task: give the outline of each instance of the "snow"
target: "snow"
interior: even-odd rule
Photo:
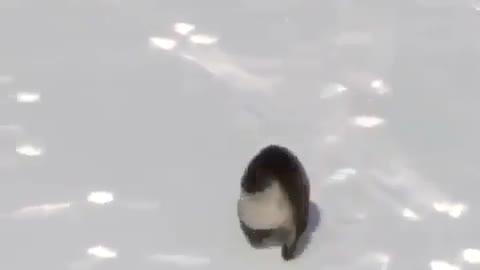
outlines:
[[[5,0],[0,2],[0,227],[0,269],[66,269],[70,270],[137,269],[354,269],[475,269],[480,258],[478,175],[480,130],[478,126],[480,18],[475,1],[263,1],[229,1],[211,0],[188,4],[184,1],[21,1]],[[308,236],[297,259],[287,263],[281,259],[279,248],[252,250],[240,230],[236,210],[241,175],[250,158],[263,146],[274,143],[285,145],[298,155],[310,176],[313,213]]]

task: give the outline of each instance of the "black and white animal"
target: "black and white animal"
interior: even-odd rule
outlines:
[[[284,260],[290,260],[294,258],[299,239],[305,231],[308,224],[310,192],[309,181],[303,166],[297,157],[286,147],[275,145],[269,145],[258,152],[249,163],[241,179],[241,194],[237,206],[238,214],[242,230],[252,247],[260,247],[267,241],[273,239],[282,245],[281,253]]]

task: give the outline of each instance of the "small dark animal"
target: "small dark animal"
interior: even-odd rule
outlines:
[[[241,179],[241,194],[237,207],[241,228],[252,247],[260,247],[267,240],[276,239],[282,246],[281,253],[284,260],[290,260],[294,258],[299,239],[305,231],[308,223],[309,211],[310,190],[308,177],[299,159],[287,148],[276,145],[271,145],[264,148],[254,156],[248,165]]]

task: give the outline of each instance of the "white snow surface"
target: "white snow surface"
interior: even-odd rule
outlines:
[[[166,1],[78,0],[0,0],[0,269],[16,270],[37,269],[97,270],[156,269],[373,269],[411,270],[476,269],[480,244],[479,180],[480,22],[479,1],[427,0],[384,1],[312,0]],[[309,240],[297,260],[283,262],[278,248],[255,250],[249,246],[240,230],[236,209],[240,191],[240,178],[249,160],[264,146],[276,143],[288,147],[300,157],[310,178],[312,200],[319,210],[311,219]]]

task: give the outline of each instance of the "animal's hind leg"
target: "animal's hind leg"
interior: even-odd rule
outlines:
[[[282,258],[287,261],[292,259],[294,258],[298,240],[297,234],[295,229],[287,230],[288,234],[287,232],[286,238],[281,250]]]
[[[297,245],[300,240],[300,239],[305,232],[306,234],[308,224],[307,219],[304,219],[297,223],[297,227],[289,228],[285,228],[284,231],[284,244],[282,247],[282,256],[284,260],[290,260],[294,258],[296,253]]]

